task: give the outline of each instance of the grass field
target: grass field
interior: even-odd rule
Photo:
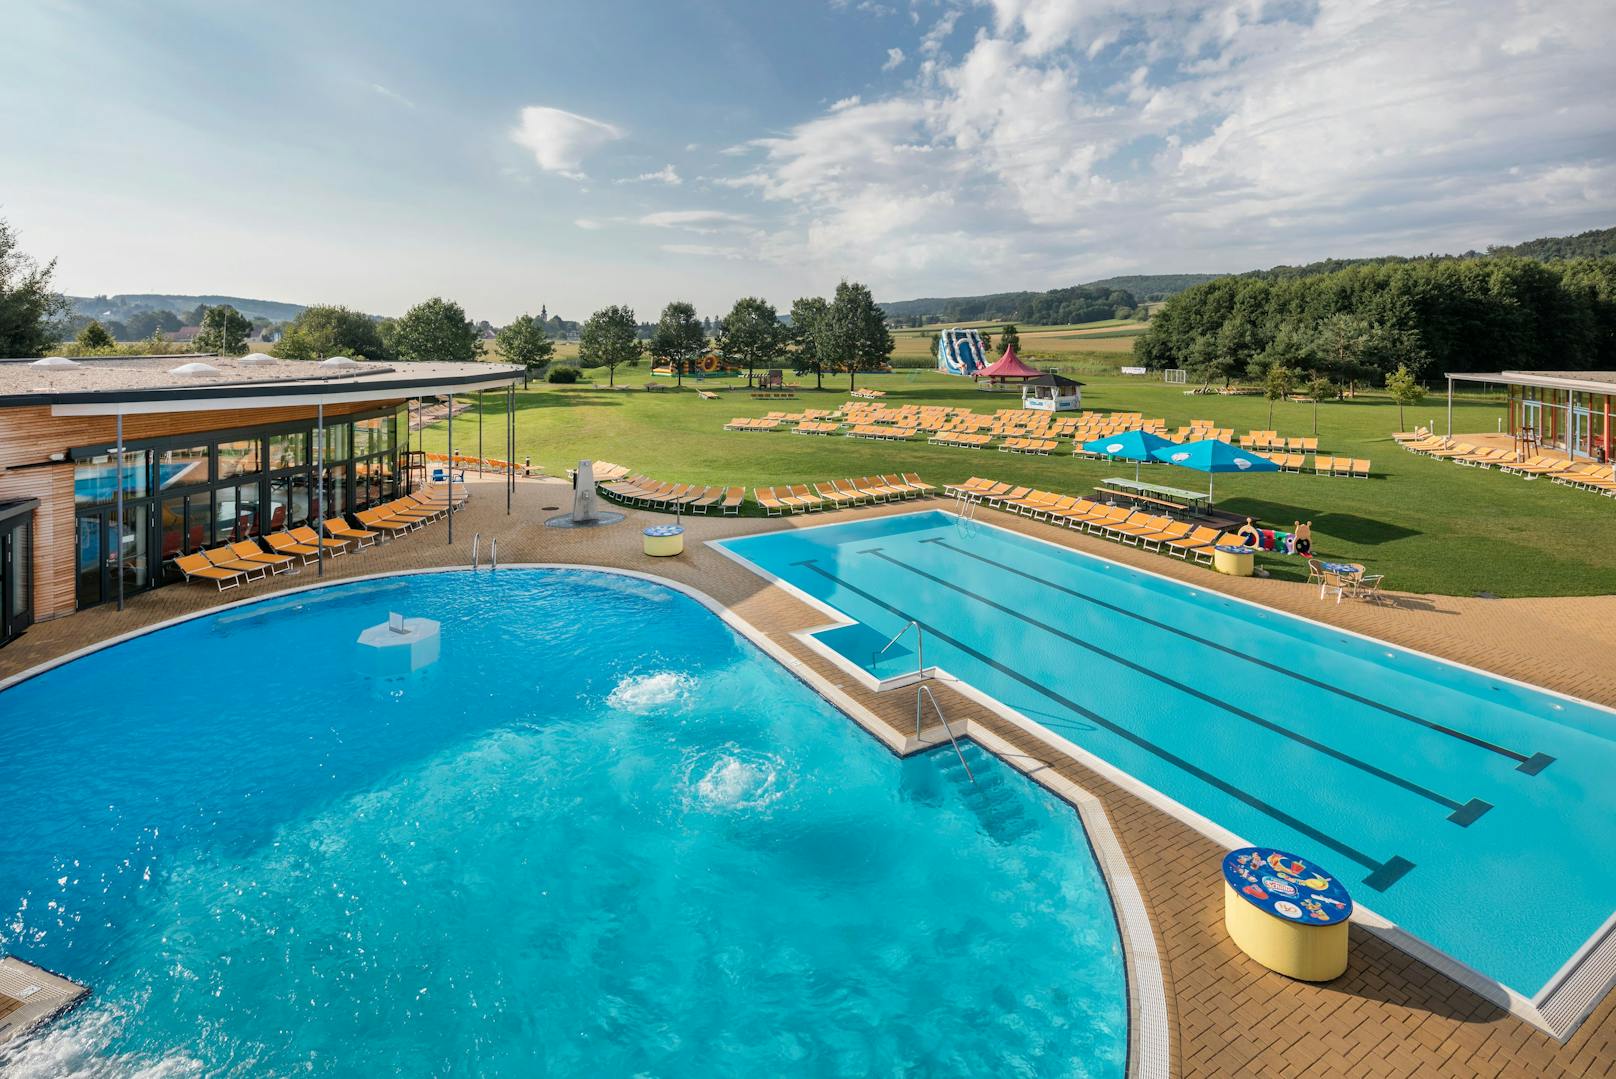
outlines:
[[[1394,444],[1398,409],[1383,398],[1363,394],[1352,401],[1324,404],[1318,409],[1321,446],[1326,452],[1372,459],[1374,476],[1367,481],[1289,473],[1217,477],[1217,504],[1275,527],[1311,520],[1318,552],[1327,557],[1362,562],[1396,590],[1464,595],[1487,592],[1501,596],[1603,594],[1616,592],[1616,567],[1607,542],[1616,502],[1540,480],[1532,481],[1412,455]],[[789,433],[729,433],[721,428],[732,417],[808,407],[833,409],[848,401],[845,376],[784,402],[754,401],[743,392],[722,393],[718,401],[701,400],[690,382],[683,393],[610,392],[591,386],[539,386],[518,393],[518,453],[556,475],[583,457],[612,461],[675,482],[770,484],[912,470],[936,485],[978,474],[1078,495],[1108,476],[1132,475],[1132,466],[1072,458],[1066,450],[1045,459],[1006,453]],[[1285,436],[1311,434],[1312,405],[1281,401],[1267,424],[1268,403],[1259,397],[1186,397],[1184,387],[1117,374],[1083,374],[1085,407],[1105,411],[1139,411],[1177,426],[1196,418],[1212,419],[1239,432],[1272,426]],[[1015,395],[982,393],[966,380],[924,371],[860,377],[860,384],[887,390],[886,405],[908,402],[967,406],[981,412],[1020,405]],[[1503,411],[1501,396],[1461,396],[1454,410],[1455,432],[1493,432]],[[1147,480],[1192,488],[1204,485],[1205,476],[1157,464],[1144,469]],[[502,454],[502,393],[487,397],[487,454]],[[456,420],[457,449],[475,454],[476,410]],[[1409,410],[1408,426],[1442,419],[1445,402],[1433,398]],[[1301,579],[1301,559],[1263,558],[1274,576]],[[648,378],[645,366],[620,373],[619,381],[642,386]],[[428,449],[445,448],[441,425],[427,434]],[[1074,368],[1094,368],[1109,357],[1075,357]],[[708,380],[707,389],[738,385],[731,380]]]

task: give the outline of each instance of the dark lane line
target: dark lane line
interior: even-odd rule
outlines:
[[[951,636],[939,628],[923,621],[823,569],[813,559],[794,563],[829,580],[905,621],[914,620],[922,629],[1049,700],[1151,753],[1225,794],[1274,819],[1370,870],[1362,882],[1377,891],[1384,891],[1415,866],[1399,855],[1381,862],[1244,791],[1049,688],[1029,679]]]
[[[1554,757],[1541,753],[1527,755],[1360,695],[1339,686],[1284,667],[1146,616],[1080,591],[1065,587],[951,543],[941,537],[917,541],[937,545],[1073,597],[1136,620],[1250,663],[1257,665],[1393,716],[1463,741],[1519,762],[1516,770],[1528,775],[1536,775],[1554,761]]]
[[[872,554],[888,563],[915,574],[1088,651],[1311,749],[1445,807],[1451,811],[1447,819],[1465,828],[1493,806],[1479,798],[1463,803],[1280,725],[1198,689],[1038,620],[1022,614],[987,597],[892,557],[879,548],[871,548],[857,553]]]

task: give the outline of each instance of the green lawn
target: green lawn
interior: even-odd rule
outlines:
[[[1398,409],[1383,398],[1364,396],[1318,407],[1320,444],[1327,453],[1371,458],[1375,475],[1368,481],[1290,473],[1217,477],[1218,505],[1279,528],[1311,520],[1318,551],[1327,557],[1363,562],[1396,590],[1465,595],[1486,591],[1501,596],[1605,594],[1616,592],[1616,563],[1609,542],[1616,501],[1554,485],[1410,455],[1391,440]],[[583,457],[613,461],[673,482],[772,484],[912,470],[936,485],[980,474],[1076,495],[1108,476],[1132,475],[1132,466],[1075,459],[1065,452],[1046,458],[981,451],[777,432],[732,434],[721,429],[730,418],[813,407],[831,409],[848,401],[845,376],[787,402],[754,401],[743,392],[725,392],[717,402],[699,399],[690,380],[682,393],[611,392],[591,386],[538,386],[518,393],[517,453],[556,475]],[[1271,426],[1283,435],[1310,435],[1312,405],[1281,401],[1268,424],[1268,403],[1259,397],[1186,397],[1183,385],[1084,370],[1085,406],[1100,411],[1140,411],[1176,426],[1195,418],[1212,419],[1239,432]],[[966,380],[924,371],[900,371],[859,381],[887,391],[884,403],[921,402],[965,406],[984,412],[1020,405],[1015,395],[982,393]],[[1500,395],[1461,396],[1453,411],[1455,432],[1495,431],[1504,408]],[[485,449],[490,457],[503,454],[502,393],[486,398]],[[1191,488],[1204,484],[1205,476],[1156,464],[1145,469],[1148,480]],[[1445,401],[1435,396],[1408,411],[1408,426],[1443,419]],[[456,418],[457,449],[475,454],[476,410]],[[1263,559],[1275,576],[1301,578],[1300,559]],[[649,379],[644,366],[621,373],[619,381],[641,386]],[[427,434],[427,448],[444,449],[442,424]],[[736,385],[732,380],[709,380],[708,389]]]

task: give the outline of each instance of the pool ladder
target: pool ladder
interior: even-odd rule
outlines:
[[[918,739],[921,734],[923,721],[923,699],[929,702],[971,782],[975,783],[975,777],[934,695],[926,683],[928,678],[925,672],[924,657],[923,630],[917,621],[911,620],[890,639],[876,655],[878,659],[911,629],[915,631],[917,638],[916,694],[915,699],[915,734]]]
[[[980,500],[962,491],[958,496],[957,517],[962,521],[975,521]]]
[[[474,572],[479,568],[480,554],[480,532],[474,534],[470,567]],[[497,537],[491,537],[490,550],[490,572],[497,570]]]

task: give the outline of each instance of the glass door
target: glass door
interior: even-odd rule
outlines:
[[[33,512],[29,510],[18,515],[0,520],[0,644],[4,644],[24,631],[33,622],[32,591],[32,558],[31,543]]]

